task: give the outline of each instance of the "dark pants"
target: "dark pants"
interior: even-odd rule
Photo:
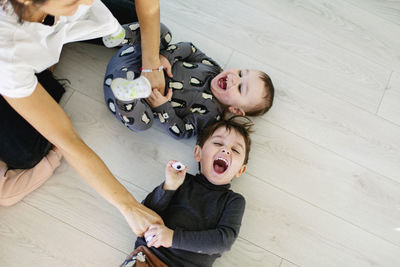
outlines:
[[[6,102],[4,98],[0,95],[0,160],[4,161],[10,169],[26,169],[31,168],[37,164],[50,150],[52,145],[24,119]],[[121,24],[137,21],[137,17],[135,9],[134,0],[101,0],[109,9]],[[65,91],[62,85],[56,80],[47,69],[43,73],[36,74],[38,81],[55,100],[59,102],[62,96]],[[90,42],[101,44],[101,39],[96,39]]]
[[[10,106],[2,96],[0,96],[0,159],[7,164],[9,168],[26,169],[33,167],[47,154],[51,147],[51,144],[24,119]],[[58,103],[65,91],[65,89],[54,78],[49,70],[46,70],[41,73],[36,74],[38,81]]]
[[[116,19],[118,20],[121,25],[133,22],[137,22],[138,20],[134,0],[101,0],[107,7],[111,12]]]
[[[136,12],[135,4],[134,0],[101,0],[107,7],[111,12],[116,19],[118,20],[121,25],[139,21]],[[87,40],[86,40],[82,42],[103,45],[102,38],[95,38],[97,39]]]

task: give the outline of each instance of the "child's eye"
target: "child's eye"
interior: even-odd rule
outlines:
[[[240,154],[240,153],[237,149],[232,149],[234,153],[235,152],[236,154]]]
[[[240,69],[238,74],[241,79],[242,76],[242,72]],[[238,89],[241,94],[241,82],[238,88]]]
[[[222,144],[217,142],[214,142],[214,144],[218,146],[222,146]]]

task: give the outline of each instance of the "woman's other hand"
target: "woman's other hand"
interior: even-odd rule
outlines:
[[[164,95],[165,89],[165,80],[164,76],[163,71],[155,71],[151,72],[144,72],[140,74],[145,77],[149,80],[152,87],[152,89],[156,89],[161,93],[159,94]]]
[[[132,205],[125,207],[120,210],[123,215],[134,233],[138,236],[142,236],[148,229],[152,224],[163,224],[161,217],[157,213],[141,204],[137,203],[139,204],[132,206]]]

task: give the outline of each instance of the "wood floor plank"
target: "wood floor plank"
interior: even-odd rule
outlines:
[[[58,266],[76,266],[82,267],[105,266],[103,267],[117,266],[125,256],[125,254],[77,230],[70,226],[55,219],[51,216],[40,211],[22,202],[12,207],[4,208],[0,208],[0,266],[6,267],[29,266],[39,266],[43,267]]]
[[[385,241],[332,215],[325,212],[269,185],[259,179],[248,174],[233,181],[233,189],[243,194],[246,198],[246,209],[240,236],[281,257],[302,266],[372,266],[398,266],[400,262],[399,254],[400,247]]]
[[[400,128],[376,115],[369,113],[330,96],[275,69],[255,61],[240,53],[235,53],[228,65],[237,65],[239,62],[248,66],[267,71],[276,83],[277,93],[274,106],[262,119],[273,123],[293,133],[325,148],[349,160],[400,183]]]
[[[233,52],[233,50],[225,45],[223,42],[219,42],[213,39],[208,38],[207,33],[200,33],[193,31],[189,30],[181,24],[171,20],[169,15],[162,13],[161,16],[161,21],[171,29],[172,35],[172,43],[182,42],[191,42],[204,53],[212,58],[219,64],[223,67],[225,66],[230,57]]]
[[[394,1],[388,0],[380,1],[382,0],[346,0],[346,1],[355,5],[363,8],[367,11],[373,14],[375,14],[389,21],[398,25],[400,25],[400,2],[395,0]]]
[[[245,266],[258,267],[279,267],[281,262],[281,258],[269,252],[264,250],[245,240],[239,237],[235,242],[231,250],[227,252],[225,252],[221,258],[218,258],[213,266],[218,267]]]
[[[104,102],[103,83],[105,71],[108,63],[112,56],[118,51],[116,48],[110,49],[103,46],[86,43],[72,43],[64,46],[63,51],[60,58],[60,62],[56,66],[54,73],[59,78],[68,79],[72,88],[101,102]]]
[[[394,72],[391,77],[389,84],[385,91],[381,104],[379,108],[378,114],[384,118],[400,126],[400,72]]]
[[[293,267],[298,266],[294,264],[285,260],[283,260],[280,266],[281,267]]]
[[[299,1],[286,0],[282,1],[264,0],[256,0],[251,2],[251,7],[264,11],[270,16],[278,18],[291,24],[302,30],[316,35],[367,59],[378,63],[384,67],[391,69],[400,66],[400,38],[392,38],[395,36],[400,36],[400,27],[397,25],[356,6],[340,0],[333,1],[323,0],[311,1],[313,0]],[[247,2],[242,0],[244,4]]]
[[[184,23],[188,29],[206,33],[214,40],[223,40],[226,45],[251,57],[283,71],[292,76],[332,95],[372,112],[376,111],[385,86],[391,71],[367,60],[331,43],[275,18],[268,16],[261,10],[257,10],[237,0],[232,1],[224,0],[216,1],[207,5],[194,0],[176,0],[178,1],[161,2],[163,11],[174,15],[171,19],[178,23]],[[217,10],[224,10],[224,12],[214,12]]]
[[[248,173],[279,188],[339,217],[373,234],[400,246],[400,236],[396,232],[400,219],[398,208],[400,201],[400,184],[377,174],[370,170],[362,167],[316,145],[271,124],[263,124],[262,122],[256,125],[253,137],[253,148],[248,167]]]

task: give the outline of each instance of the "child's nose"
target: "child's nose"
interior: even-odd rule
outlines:
[[[233,75],[233,86],[239,86],[241,83],[241,78],[237,75]]]
[[[241,81],[241,79],[238,75],[234,74],[229,74],[228,79],[228,83],[229,87],[236,86],[240,85]]]
[[[228,149],[224,148],[223,147],[222,152],[228,154],[229,156],[230,152]]]

